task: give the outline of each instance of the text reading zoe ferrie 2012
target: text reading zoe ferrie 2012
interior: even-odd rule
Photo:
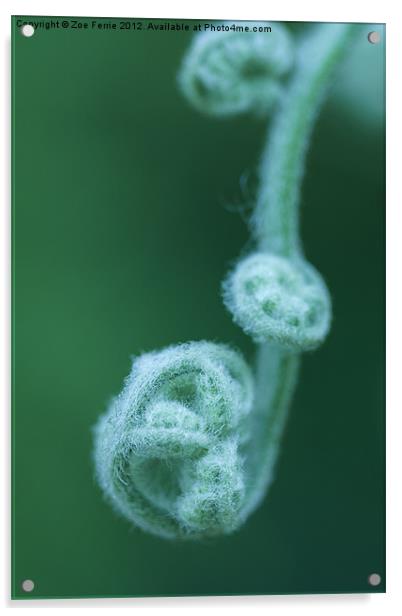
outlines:
[[[94,19],[90,18],[86,19],[78,19],[55,17],[50,19],[26,18],[20,18],[16,19],[16,24],[17,28],[21,28],[25,25],[30,25],[36,30],[63,30],[68,29],[80,31],[87,31],[89,30],[103,32],[123,31],[144,32],[200,32],[204,31],[217,32],[263,32],[270,33],[273,29],[265,23],[248,22],[234,23],[230,22],[214,23],[167,22],[159,20],[148,20],[118,19],[114,20]]]

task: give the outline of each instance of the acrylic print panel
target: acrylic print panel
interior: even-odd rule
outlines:
[[[13,598],[381,592],[385,590],[384,525],[384,80],[385,26],[377,24],[176,21],[18,16],[12,18],[13,72]]]

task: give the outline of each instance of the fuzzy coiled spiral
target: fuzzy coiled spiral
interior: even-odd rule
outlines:
[[[156,535],[167,538],[196,538],[232,532],[242,523],[245,494],[245,484],[242,452],[250,437],[248,430],[248,416],[252,408],[254,386],[251,372],[239,353],[225,346],[207,342],[191,342],[143,355],[135,360],[122,392],[112,403],[106,414],[101,417],[96,427],[95,463],[98,480],[106,495],[116,509],[136,525]]]
[[[223,286],[224,300],[236,323],[258,343],[271,342],[289,350],[302,351],[314,349],[322,343],[329,331],[331,319],[331,300],[325,282],[315,268],[303,259],[294,260],[269,253],[254,253],[240,261],[224,282]]]
[[[250,111],[262,115],[269,112],[277,101],[282,91],[281,79],[288,73],[293,63],[293,47],[292,40],[285,27],[276,23],[271,33],[250,31],[255,23],[248,23],[249,32],[226,31],[222,32],[203,32],[194,38],[193,43],[185,57],[179,76],[179,84],[185,96],[198,111],[215,116],[229,116]]]

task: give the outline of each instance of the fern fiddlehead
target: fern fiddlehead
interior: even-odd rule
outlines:
[[[293,60],[293,48],[286,30],[278,26],[277,35],[269,45],[269,36],[255,33],[219,38],[203,35],[197,36],[182,66],[179,81],[185,94],[197,109],[220,116],[251,110],[266,111],[278,102],[260,169],[260,189],[253,221],[253,230],[257,251],[239,262],[223,284],[224,300],[234,319],[258,344],[255,380],[241,355],[225,346],[207,342],[192,342],[145,354],[135,360],[122,392],[99,420],[95,429],[95,466],[99,484],[114,507],[139,528],[165,538],[199,538],[231,533],[238,528],[261,501],[271,481],[289,405],[297,379],[300,352],[317,347],[324,340],[330,325],[330,296],[323,279],[303,256],[298,226],[299,195],[306,150],[315,117],[329,77],[344,47],[350,31],[349,25],[317,25],[296,49],[294,74],[284,95],[277,79],[288,71]]]
[[[315,269],[308,263],[300,259],[293,262],[289,259],[274,253],[255,252],[243,259],[223,284],[225,304],[232,313],[235,321],[258,343],[270,341],[290,350],[308,350],[317,347],[323,340],[328,331],[330,322],[330,297],[324,281]]]
[[[282,93],[281,79],[287,74],[292,66],[294,53],[292,40],[285,27],[278,24],[270,36],[261,32],[244,33],[232,31],[227,31],[217,34],[213,32],[204,32],[194,38],[193,42],[184,59],[179,75],[179,84],[183,93],[190,103],[200,112],[216,116],[230,116],[250,111],[262,114],[270,111]]]
[[[252,408],[254,392],[253,378],[250,370],[240,354],[222,345],[206,342],[192,342],[143,355],[135,361],[122,393],[114,400],[110,409],[97,425],[95,458],[100,484],[119,511],[139,527],[167,538],[213,535],[234,530],[240,524],[245,488],[242,452],[250,436],[248,429],[248,417]]]

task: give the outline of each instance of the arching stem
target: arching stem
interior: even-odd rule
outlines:
[[[299,238],[299,217],[300,187],[304,172],[306,151],[317,114],[324,97],[330,77],[345,48],[351,32],[351,24],[317,24],[300,43],[297,54],[295,73],[277,113],[272,122],[272,128],[269,132],[266,148],[262,156],[260,168],[260,191],[254,218],[254,234],[260,250],[272,252],[282,256],[295,257],[299,256],[302,250]]]
[[[306,152],[317,113],[324,97],[330,76],[345,48],[353,27],[345,24],[318,24],[300,43],[294,76],[276,116],[273,120],[260,166],[260,191],[254,217],[254,232],[258,250],[269,252],[293,259],[303,258],[299,232],[300,187],[303,175]],[[258,348],[256,367],[257,379],[253,434],[248,466],[250,491],[246,511],[254,509],[262,498],[271,481],[289,406],[297,380],[300,361],[300,354],[283,350],[270,344],[262,344]]]
[[[273,478],[274,467],[278,454],[289,406],[297,380],[300,358],[299,354],[285,352],[270,344],[259,345],[257,356],[256,397],[255,407],[253,415],[253,424],[251,428],[253,437],[248,457],[247,480],[249,491],[246,503],[245,516],[256,508],[264,496]]]

